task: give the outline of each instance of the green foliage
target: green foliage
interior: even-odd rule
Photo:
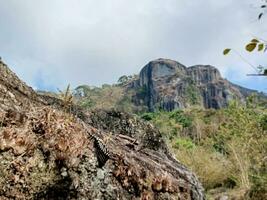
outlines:
[[[258,46],[258,51],[263,51],[265,47],[265,44],[264,43],[260,43]]]
[[[120,84],[124,84],[127,83],[128,79],[129,79],[128,76],[124,75],[122,76],[118,79],[118,83]]]
[[[138,75],[135,75],[131,76],[133,75],[126,76],[128,75],[124,75],[120,77],[117,82],[118,82],[118,85],[125,85],[131,82],[132,81],[137,79]]]
[[[257,43],[255,42],[251,42],[247,44],[245,48],[248,52],[250,52],[254,51],[255,47],[256,49]]]
[[[94,102],[90,99],[89,98],[85,100],[80,102],[80,106],[86,109],[90,109],[91,108],[95,105],[95,102]]]
[[[147,121],[150,121],[155,118],[156,114],[157,113],[145,113],[141,115],[141,118]]]
[[[264,131],[267,131],[267,114],[265,113],[266,114],[261,115],[260,120],[260,125]]]
[[[253,176],[252,178],[252,182],[253,184],[250,191],[248,195],[249,198],[253,200],[265,199],[266,198],[267,190],[267,171],[264,172],[266,173],[263,173],[258,176]]]
[[[175,141],[174,145],[172,146],[175,148],[180,149],[178,148],[190,149],[194,149],[196,146],[190,138],[177,138]]]
[[[266,43],[263,43],[265,42],[260,40],[253,38],[255,39],[253,39],[246,45],[245,49],[249,52],[253,52],[256,48],[256,46],[258,51],[263,51],[266,47]]]
[[[224,50],[223,53],[225,55],[230,54],[228,53],[232,50],[229,48],[228,48]]]
[[[188,98],[190,103],[193,105],[197,105],[199,103],[200,99],[199,100],[200,94],[198,94],[198,91],[196,87],[192,84],[190,84],[186,89],[187,98]]]
[[[145,86],[140,87],[137,91],[137,95],[142,98],[145,98],[147,94],[148,90],[147,86],[143,85]]]
[[[174,119],[177,123],[181,124],[184,128],[189,127],[192,125],[192,118],[184,114],[184,111],[180,110],[176,110],[171,112],[170,113],[170,119]]]
[[[140,115],[141,118],[147,121],[149,121],[153,123],[166,137],[166,138],[171,139],[177,137],[182,130],[185,129],[189,130],[192,125],[192,121],[193,119],[182,110],[174,110],[176,111],[168,112],[164,111],[160,111],[152,113],[144,113]]]

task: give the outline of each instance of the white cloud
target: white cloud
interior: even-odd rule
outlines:
[[[223,75],[236,82],[246,84],[251,80],[244,75],[251,72],[251,67],[234,55],[222,56],[222,50],[227,47],[232,47],[243,53],[243,46],[250,39],[252,34],[267,38],[267,28],[265,23],[256,21],[259,10],[255,8],[257,2],[250,0],[237,1],[231,0],[130,0],[49,0],[44,1],[32,0],[19,1],[15,0],[0,0],[0,54],[25,81],[34,87],[38,87],[37,83],[38,73],[42,74],[42,86],[46,88],[66,86],[69,82],[74,86],[81,84],[98,84],[115,82],[119,75],[137,73],[149,61],[160,57],[171,58],[187,65],[202,64],[212,64],[219,68]],[[267,64],[262,55],[243,55],[254,64]],[[262,79],[255,85],[251,87],[263,89],[262,85],[266,84],[266,80]],[[233,71],[236,75],[232,76]]]

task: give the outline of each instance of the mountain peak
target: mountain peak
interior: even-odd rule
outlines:
[[[150,62],[141,70],[140,75],[140,83],[141,85],[145,85],[149,84],[149,80],[153,79],[158,80],[163,78],[166,77],[174,76],[176,74],[186,75],[186,67],[178,62],[169,59],[165,59],[159,58],[161,59],[154,60]]]
[[[170,59],[163,58],[159,58],[154,60],[153,60],[148,63],[160,63],[172,66],[178,66],[183,67],[181,66],[186,67],[177,61]]]
[[[240,87],[228,81],[222,77],[219,71],[216,67],[209,65],[196,65],[188,67],[174,60],[159,58],[150,62],[141,70],[139,78],[132,86],[138,90],[141,88],[145,89],[146,94],[140,95],[138,94],[134,97],[134,101],[137,105],[141,104],[145,104],[151,112],[157,109],[163,109],[169,111],[178,108],[184,108],[196,104],[208,108],[214,108],[216,109],[226,107],[231,99],[238,99],[242,102],[244,102],[247,96],[256,91]]]
[[[188,75],[198,84],[212,82],[217,82],[224,79],[221,76],[220,72],[216,67],[209,65],[193,65],[195,66],[188,67],[187,70]]]

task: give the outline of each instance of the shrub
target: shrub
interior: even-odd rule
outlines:
[[[141,118],[147,121],[150,121],[155,118],[155,113],[145,113],[141,115]]]
[[[170,113],[170,117],[171,119],[175,119],[176,122],[181,124],[184,127],[190,127],[192,124],[192,120],[193,122],[192,118],[184,114],[185,113],[181,110],[177,110],[175,111],[174,111]]]
[[[197,89],[194,85],[190,84],[191,85],[187,86],[186,91],[187,97],[189,101],[192,105],[195,105],[199,103],[200,101],[200,95]]]
[[[263,130],[267,131],[267,114],[263,114],[260,119],[260,125],[263,129]]]
[[[262,175],[258,176],[254,176],[252,179],[253,184],[251,189],[249,193],[248,192],[248,197],[252,200],[265,199],[267,196],[267,171]]]
[[[205,188],[206,189],[210,189],[226,185],[230,182],[232,182],[231,177],[231,163],[222,155],[213,151],[206,147],[198,147],[193,149],[189,150],[185,148],[181,148],[175,151],[177,159],[190,168],[199,178]]]
[[[176,139],[174,144],[173,147],[178,149],[180,148],[189,149],[193,149],[197,146],[192,142],[192,140],[188,138],[180,138]]]
[[[139,98],[143,99],[147,96],[148,90],[147,86],[143,85],[145,86],[140,87],[137,91],[136,94]]]

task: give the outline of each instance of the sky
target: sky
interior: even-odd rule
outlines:
[[[208,64],[217,67],[221,72],[222,76],[236,84],[261,91],[267,92],[267,77],[252,77],[245,74],[256,73],[247,62],[255,66],[261,65],[267,66],[267,53],[246,53],[243,46],[256,36],[267,40],[267,14],[258,22],[257,17],[260,12],[260,7],[262,0],[44,0],[0,0],[0,55],[2,59],[18,76],[35,89],[48,90],[64,89],[69,83],[73,88],[82,84],[99,86],[105,83],[111,84],[116,82],[120,76],[125,75],[138,74],[143,66],[153,59],[166,58],[175,60],[187,66],[199,64]],[[235,50],[227,56],[222,56],[222,50],[229,47]],[[239,53],[245,58],[246,62],[238,56]]]

